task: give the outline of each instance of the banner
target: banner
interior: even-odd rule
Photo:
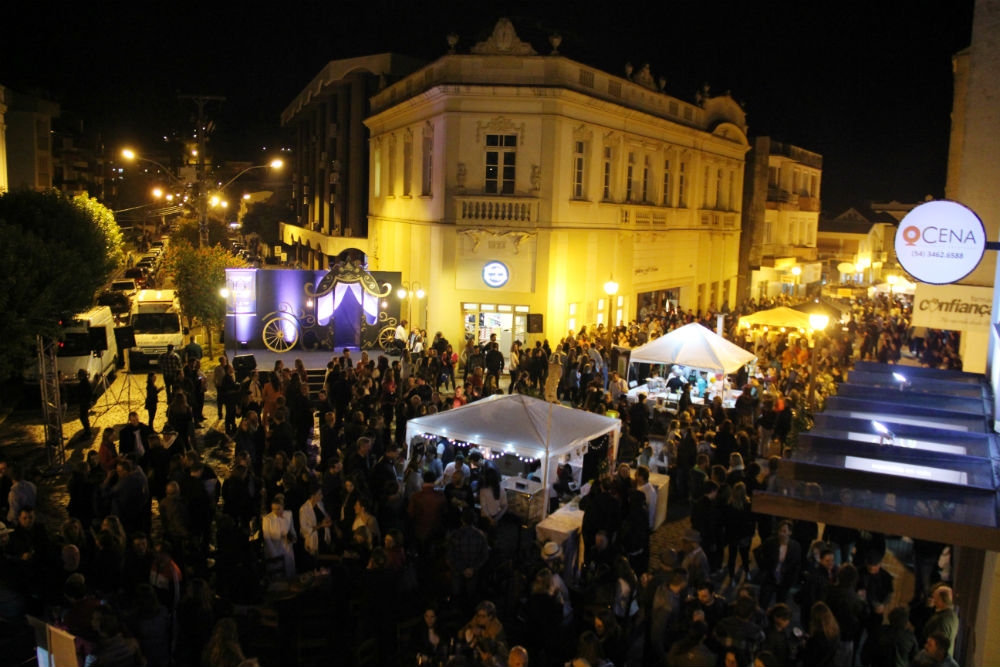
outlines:
[[[957,284],[945,285],[934,285],[918,282],[915,291],[911,325],[938,329],[964,331],[980,330],[989,326],[991,319],[993,288]]]

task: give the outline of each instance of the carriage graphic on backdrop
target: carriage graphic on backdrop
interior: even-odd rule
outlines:
[[[228,298],[226,332],[245,347],[263,346],[272,351],[282,353],[299,347],[306,350],[344,348],[385,349],[391,346],[402,303],[392,290],[402,275],[398,272],[370,272],[359,262],[349,259],[338,263],[328,271],[285,269],[227,269]]]

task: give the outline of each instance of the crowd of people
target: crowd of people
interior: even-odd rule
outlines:
[[[632,405],[604,330],[572,332],[557,343],[514,344],[506,357],[495,339],[465,342],[458,352],[439,332],[429,341],[424,331],[398,332],[398,356],[342,353],[330,359],[321,388],[312,391],[304,364],[252,370],[241,380],[225,355],[207,378],[196,342],[162,360],[166,390],[148,376],[145,424],[134,411],[125,426],[104,429],[100,443],[71,473],[66,521],[55,535],[36,520],[37,490],[16,462],[2,462],[6,525],[0,525],[0,630],[13,637],[29,613],[77,635],[80,657],[98,665],[245,665],[267,626],[247,610],[268,606],[278,610],[273,660],[302,643],[308,610],[321,610],[325,624],[310,627],[333,650],[373,644],[374,665],[401,657],[410,664],[631,666],[646,665],[744,665],[947,664],[957,625],[950,588],[932,588],[932,568],[920,569],[914,610],[886,609],[893,583],[881,566],[885,537],[778,520],[753,513],[753,492],[769,485],[809,380],[800,345],[791,334],[752,338],[734,328],[731,338],[756,349],[758,365],[735,379],[744,401],[727,411],[718,400],[683,404],[668,423],[656,424],[642,398]],[[406,421],[504,391],[549,396],[584,410],[619,414],[623,423],[618,456],[591,469],[592,486],[579,502],[583,512],[583,565],[570,568],[558,543],[541,544],[527,557],[503,544],[522,521],[509,515],[498,469],[476,451],[447,442],[406,442]],[[902,301],[883,299],[857,305],[843,333],[825,339],[816,368],[835,382],[855,358],[895,360],[904,345],[931,365],[953,365],[958,342],[947,332],[913,331]],[[650,541],[656,492],[649,483],[650,471],[670,474],[674,500],[690,504],[691,527],[677,551],[651,559]],[[617,346],[631,347],[693,320],[714,325],[714,317],[662,307],[611,333]],[[198,437],[213,391],[220,431]],[[153,428],[161,391],[168,406],[162,434]],[[577,491],[560,476],[552,493],[557,502]],[[942,545],[924,545],[925,565]],[[712,393],[695,378],[686,391]]]

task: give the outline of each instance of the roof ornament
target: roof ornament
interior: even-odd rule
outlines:
[[[552,48],[550,55],[559,55],[558,47],[559,47],[562,41],[562,35],[558,32],[553,32],[549,37],[549,42]]]
[[[517,35],[513,25],[509,19],[501,18],[496,24],[490,37],[485,41],[477,43],[471,50],[472,54],[483,55],[537,55],[536,51],[527,43],[521,41]]]

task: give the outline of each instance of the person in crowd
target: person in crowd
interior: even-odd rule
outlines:
[[[475,509],[468,505],[461,511],[461,526],[450,535],[447,556],[451,571],[451,592],[454,597],[473,601],[478,591],[481,572],[489,557],[489,545],[485,534],[475,526]]]
[[[791,587],[798,583],[801,566],[801,546],[791,538],[792,530],[792,522],[786,520],[779,523],[777,533],[765,539],[753,553],[762,577],[760,601],[763,606],[776,602],[785,602]]]
[[[155,432],[155,418],[158,410],[159,398],[159,393],[164,389],[156,384],[156,374],[148,371],[146,381],[144,406],[147,413],[147,425],[150,430]]]
[[[950,654],[952,643],[948,636],[942,632],[933,632],[928,635],[923,648],[915,657],[912,663],[912,667],[957,667],[957,663]]]
[[[285,500],[283,494],[278,494],[271,500],[271,512],[264,516],[262,522],[262,531],[264,542],[264,552],[267,559],[281,559],[282,565],[282,573],[286,579],[290,579],[295,575],[296,567],[294,552],[294,547],[297,537],[291,511],[285,509]]]
[[[949,644],[945,652],[951,657],[954,643],[958,633],[959,619],[954,607],[953,592],[949,586],[939,586],[931,593],[930,600],[934,612],[921,629],[921,637],[926,641],[934,633],[938,633],[947,638]],[[943,644],[938,643],[938,648]]]
[[[848,662],[842,661],[845,655],[840,646],[841,633],[834,614],[824,602],[816,602],[811,609],[810,616],[810,622],[807,638],[800,655],[800,662],[803,666],[807,665],[819,667],[837,667]]]

